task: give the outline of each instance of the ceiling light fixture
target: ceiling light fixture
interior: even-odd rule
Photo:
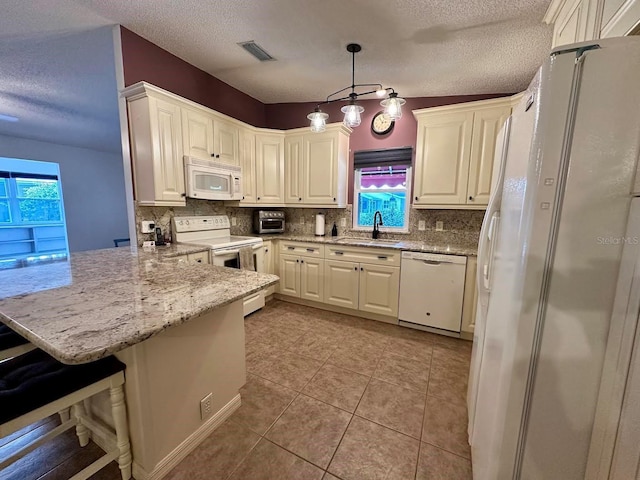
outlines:
[[[402,107],[407,101],[403,98],[399,97],[393,88],[388,87],[384,87],[380,84],[355,84],[355,54],[363,48],[358,44],[352,43],[347,45],[346,50],[352,54],[352,84],[327,96],[326,101],[319,103],[314,110],[315,111],[306,116],[310,121],[311,131],[318,133],[324,131],[326,127],[327,114],[321,111],[320,105],[340,101],[344,101],[348,100],[348,104],[342,107],[341,110],[344,114],[343,124],[351,128],[359,126],[361,122],[361,115],[364,110],[362,106],[357,103],[359,97],[372,94],[376,94],[379,97],[389,96],[380,102],[384,109],[384,113],[392,120],[400,119],[402,115]],[[363,89],[363,87],[369,88],[367,91],[357,92],[356,89]],[[343,92],[350,90],[352,91],[345,97]],[[332,98],[340,95],[344,95],[337,98]]]

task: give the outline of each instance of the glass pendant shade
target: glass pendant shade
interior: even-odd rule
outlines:
[[[405,98],[398,97],[397,93],[394,92],[389,94],[389,98],[382,101],[380,105],[384,107],[384,113],[392,120],[399,120],[402,116],[402,107],[406,102]]]
[[[359,126],[361,123],[361,114],[364,110],[363,107],[353,102],[341,108],[341,110],[344,114],[344,118],[343,122],[345,126],[352,128]]]
[[[315,133],[319,133],[325,131],[326,127],[326,121],[329,115],[323,112],[317,107],[313,112],[306,116],[310,121],[310,127],[311,131]]]

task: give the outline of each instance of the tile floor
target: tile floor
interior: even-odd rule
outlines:
[[[247,383],[241,392],[242,406],[167,476],[167,480],[337,480],[460,480],[471,479],[470,453],[466,438],[467,415],[465,401],[471,343],[418,331],[273,300],[265,308],[246,319]],[[43,450],[34,452],[0,473],[1,480],[60,480],[91,462],[101,451],[93,443],[81,450],[72,431]],[[0,442],[0,454],[29,439],[29,429]],[[120,478],[117,465],[113,463],[92,478],[96,480],[116,480]],[[58,421],[56,416],[30,430],[54,428]]]
[[[247,383],[241,392],[242,402],[240,409],[168,475],[167,479],[336,480],[400,480],[471,479],[470,452],[466,437],[466,392],[471,343],[418,331],[273,300],[263,310],[246,318]]]

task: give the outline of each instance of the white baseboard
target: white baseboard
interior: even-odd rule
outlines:
[[[160,480],[166,475],[200,444],[241,405],[241,398],[239,393],[229,402],[217,412],[197,430],[187,438],[171,452],[158,463],[152,472],[146,472],[134,459],[133,464],[133,478],[136,480]]]

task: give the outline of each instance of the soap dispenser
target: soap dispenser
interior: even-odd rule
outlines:
[[[337,227],[336,223],[334,223],[331,231],[331,235],[334,237],[336,237],[338,233],[337,232]]]

